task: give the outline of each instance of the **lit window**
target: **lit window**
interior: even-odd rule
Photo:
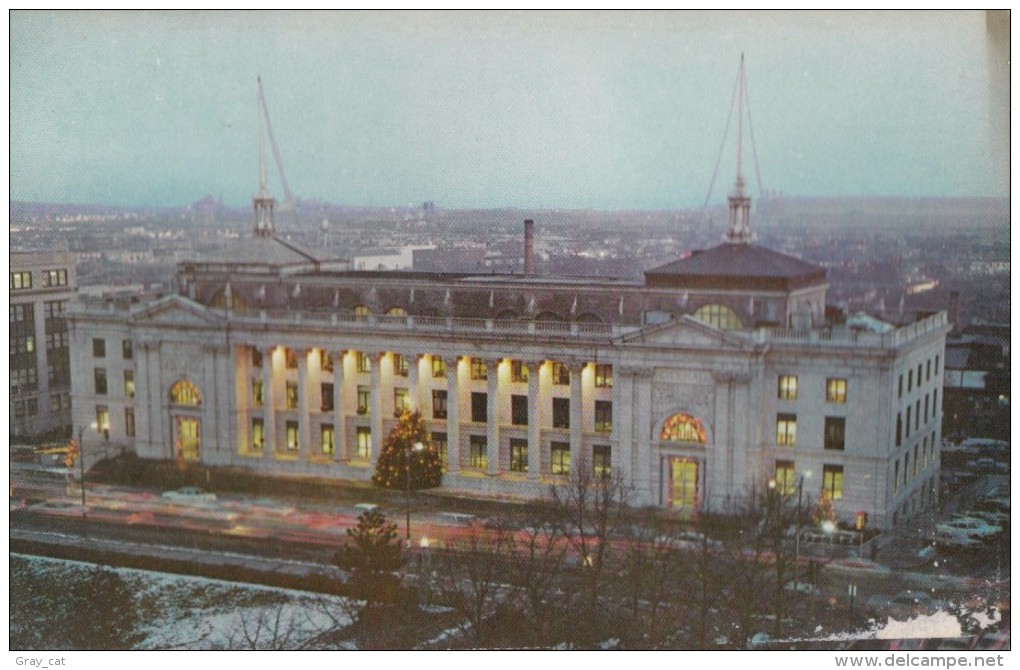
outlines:
[[[594,416],[595,423],[594,428],[596,432],[607,433],[612,431],[612,401],[595,401]]]
[[[403,377],[408,377],[408,362],[405,356],[401,354],[393,354],[393,366],[394,374]]]
[[[521,395],[511,395],[511,421],[512,425],[524,426],[528,425],[528,400],[527,396]]]
[[[488,374],[486,361],[482,360],[483,359],[471,358],[470,375],[472,380],[487,380]]]
[[[845,441],[845,418],[841,417],[825,417],[824,432],[824,449],[829,450],[843,450]]]
[[[847,381],[843,378],[828,378],[826,384],[826,402],[833,403],[845,403],[847,395]]]
[[[368,414],[370,409],[370,387],[368,386],[359,385],[357,388],[357,414]]]
[[[570,455],[569,443],[555,441],[550,443],[551,463],[551,473],[554,475],[569,475],[571,462]]]
[[[97,429],[101,432],[108,432],[110,427],[110,423],[109,410],[107,406],[96,406],[96,421]]]
[[[431,432],[431,442],[439,454],[444,473],[446,471],[447,463],[447,434],[442,432]]]
[[[552,398],[552,424],[553,428],[570,429],[570,401],[566,398]]]
[[[371,459],[371,429],[368,427],[357,427],[356,432],[356,440],[357,458],[367,460]]]
[[[298,422],[294,421],[286,421],[286,447],[288,451],[295,451],[299,450],[299,431]]]
[[[369,373],[371,370],[371,362],[369,357],[363,352],[356,352],[356,368],[358,373]]]
[[[320,370],[327,372],[332,372],[334,368],[333,358],[331,354],[324,350],[320,350]]]
[[[469,440],[470,452],[470,467],[480,469],[486,469],[488,466],[487,451],[487,437],[478,435],[471,435]]]
[[[570,385],[570,369],[565,363],[555,362],[552,365],[552,383],[556,385]]]
[[[262,418],[254,418],[252,421],[252,449],[259,451],[263,450],[265,443],[264,423]]]
[[[285,365],[287,369],[297,369],[298,365],[298,361],[297,354],[293,349],[287,348],[285,351]]]
[[[727,306],[719,304],[711,304],[700,307],[693,316],[697,319],[717,328],[725,330],[739,330],[743,328],[742,322],[734,310]]]
[[[396,387],[394,390],[394,415],[398,416],[404,412],[405,410],[410,411],[411,409],[409,400],[408,389],[403,387]]]
[[[787,446],[792,447],[796,445],[796,437],[797,419],[795,414],[778,414],[776,424],[776,443],[780,446]]]
[[[286,405],[287,409],[293,410],[297,409],[299,400],[298,395],[298,386],[296,382],[288,382],[286,384]]]
[[[775,478],[776,490],[779,494],[787,496],[793,494],[796,489],[796,478],[795,465],[793,461],[785,460],[777,460],[775,466]]]
[[[334,439],[335,435],[333,425],[331,424],[322,424],[320,430],[320,442],[322,455],[323,454],[329,455],[334,453]]]
[[[133,371],[131,370],[124,370],[124,393],[127,398],[135,398],[135,387]]]
[[[447,419],[448,414],[447,405],[447,391],[443,390],[432,390],[432,397],[433,419]]]
[[[252,403],[255,408],[262,407],[264,403],[263,394],[263,383],[261,379],[252,379]]]
[[[611,447],[608,445],[593,445],[593,475],[597,478],[607,478],[611,477],[612,470],[611,461]]]
[[[528,472],[528,441],[525,439],[511,438],[510,443],[510,471],[515,472]]]
[[[352,307],[352,313],[356,316],[367,316],[371,314],[371,311],[369,307],[364,305],[356,305]]]
[[[828,500],[838,500],[843,498],[844,486],[844,473],[843,466],[835,465],[823,465],[823,484],[822,497]]]
[[[444,359],[438,356],[431,356],[432,376],[435,378],[446,378],[446,365]]]
[[[394,316],[403,317],[407,315],[406,308],[394,306],[389,308],[385,314],[389,316]]]
[[[520,383],[527,382],[529,378],[529,373],[528,366],[519,360],[511,360],[511,381],[515,383]]]
[[[707,442],[706,432],[700,420],[690,415],[681,413],[672,416],[664,422],[659,438],[664,441],[672,441],[691,442],[703,444]]]
[[[107,394],[107,377],[105,368],[94,368],[94,375],[95,395],[103,395]]]
[[[10,272],[10,289],[15,290],[28,289],[32,288],[32,277],[31,272],[27,271],[22,272]]]
[[[63,286],[67,285],[67,270],[44,270],[42,273],[42,285],[44,288],[49,287]]]
[[[795,375],[780,375],[778,379],[778,398],[784,400],[796,400],[798,391],[798,377]]]
[[[613,368],[611,364],[595,364],[595,388],[613,388]]]
[[[487,423],[487,408],[488,394],[479,392],[471,392],[471,421],[477,423]]]

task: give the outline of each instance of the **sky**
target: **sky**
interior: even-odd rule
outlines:
[[[257,76],[261,76],[288,183],[297,197],[354,205],[402,205],[432,200],[440,208],[671,208],[723,202],[736,171],[736,120],[727,125],[741,54],[745,54],[753,149],[745,126],[745,173],[755,197],[763,187],[792,196],[1008,196],[1008,52],[991,48],[984,12],[332,12],[10,12],[10,199],[134,206],[181,206],[211,194],[233,206],[245,206],[259,188]],[[280,181],[268,150],[269,190],[282,199]]]

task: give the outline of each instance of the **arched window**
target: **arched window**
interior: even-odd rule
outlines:
[[[562,322],[565,320],[560,316],[554,312],[546,311],[537,315],[534,320],[538,322]]]
[[[717,304],[709,304],[701,307],[694,313],[693,317],[712,326],[725,330],[740,330],[744,328],[741,320],[734,310],[725,305]]]
[[[357,316],[367,316],[371,314],[371,312],[368,306],[359,304],[352,307],[352,313]]]
[[[389,316],[401,316],[399,317],[407,316],[407,312],[405,308],[397,306],[393,306],[388,309],[386,313]]]
[[[170,390],[170,399],[172,404],[188,406],[198,406],[201,402],[201,396],[196,386],[188,380],[182,380],[175,383]]]
[[[702,444],[707,442],[706,432],[699,419],[684,413],[680,413],[669,417],[664,423],[659,440],[669,441],[692,442]]]

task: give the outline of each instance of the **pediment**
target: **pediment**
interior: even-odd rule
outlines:
[[[622,336],[618,341],[622,344],[644,344],[652,346],[704,349],[744,349],[750,344],[747,339],[736,333],[724,331],[704,323],[687,315],[660,324],[650,325]]]
[[[181,296],[173,295],[162,298],[132,314],[132,319],[136,325],[158,325],[180,327],[195,327],[219,325],[224,321],[223,316],[202,305]]]

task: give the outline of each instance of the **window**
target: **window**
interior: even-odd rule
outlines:
[[[324,350],[320,350],[320,371],[331,372],[334,370],[333,356],[330,353]]]
[[[126,340],[122,340],[122,358],[125,360],[129,360],[133,359],[133,344],[131,340],[124,339]]]
[[[369,307],[365,305],[356,305],[352,307],[352,314],[359,316],[367,316],[371,314],[371,311]]]
[[[37,389],[37,371],[35,367],[21,368],[11,369],[10,374],[10,386],[12,394],[22,393],[31,391]]]
[[[445,472],[447,465],[447,434],[443,432],[431,432],[431,442],[438,452],[443,469]]]
[[[563,363],[557,362],[552,363],[552,383],[555,385],[570,385],[570,370],[568,366]]]
[[[299,450],[299,429],[298,422],[294,421],[286,421],[286,447],[288,451],[295,451]]]
[[[612,401],[595,401],[594,419],[595,423],[594,428],[596,432],[608,433],[612,431]]]
[[[823,488],[822,495],[824,499],[831,500],[838,500],[843,498],[843,491],[844,477],[843,466],[835,465],[823,465]]]
[[[778,398],[784,400],[797,400],[798,377],[795,375],[780,375],[778,379]]]
[[[554,475],[568,475],[570,471],[570,466],[571,462],[570,455],[569,443],[555,441],[550,443],[551,461],[551,473]]]
[[[487,393],[475,392],[471,392],[471,422],[482,423],[487,423],[487,403],[488,397]]]
[[[258,349],[254,347],[250,348],[251,354],[251,364],[253,368],[261,368],[263,364],[263,353]]]
[[[370,410],[370,386],[359,385],[357,388],[357,414],[368,414]]]
[[[68,348],[69,344],[68,334],[65,332],[52,332],[50,333],[46,333],[46,348],[48,352],[51,352]]]
[[[285,351],[285,367],[288,369],[297,369],[298,365],[298,360],[297,353],[293,349],[287,348]]]
[[[528,472],[528,442],[526,439],[510,438],[510,471],[515,472]]]
[[[515,383],[521,383],[528,382],[529,378],[529,367],[519,360],[511,360],[511,381]]]
[[[514,425],[528,425],[528,397],[523,395],[511,395],[511,423]]]
[[[408,389],[404,387],[395,387],[393,391],[394,393],[394,415],[398,416],[404,412],[405,410],[410,411],[411,407],[409,399]]]
[[[593,466],[593,475],[597,478],[607,478],[611,477],[612,470],[611,461],[611,447],[608,445],[593,445],[593,456],[592,460]]]
[[[701,422],[697,418],[683,413],[672,416],[664,422],[659,440],[670,441],[694,442],[703,444],[707,442],[707,434]]]
[[[825,432],[824,437],[824,449],[829,450],[843,450],[845,439],[845,418],[841,417],[825,417],[825,421],[824,428]]]
[[[847,393],[847,382],[845,378],[828,378],[826,382],[826,402],[841,404],[846,403]]]
[[[920,389],[922,382],[922,376],[923,364],[919,363],[917,367],[917,373],[916,377],[917,381],[917,385]]]
[[[252,405],[257,408],[262,407],[264,403],[263,388],[263,383],[261,379],[252,379]]]
[[[103,395],[107,394],[107,377],[105,368],[94,368],[94,377],[95,395]]]
[[[937,398],[938,396],[938,389],[934,389],[932,396],[932,418],[935,418],[937,416],[938,404]]]
[[[21,272],[10,272],[10,290],[20,290],[32,288],[32,276],[30,271],[23,271]]]
[[[363,352],[356,352],[356,368],[358,373],[369,373],[371,370],[371,362],[368,356]]]
[[[595,364],[595,388],[613,388],[613,368],[611,364]]]
[[[552,398],[552,426],[555,428],[561,428],[568,429],[570,426],[570,401],[566,398]]]
[[[912,409],[909,405],[906,409],[905,435],[906,438],[909,438],[910,434],[911,424],[911,411]]]
[[[470,468],[486,469],[488,467],[487,452],[487,437],[478,435],[471,435],[469,440],[470,452]]]
[[[321,383],[321,404],[320,408],[322,412],[328,412],[333,411],[335,406],[334,401],[334,388],[332,383]]]
[[[795,414],[778,414],[776,424],[776,445],[792,447],[796,445],[796,437],[797,419]]]
[[[105,340],[100,338],[94,338],[92,342],[93,356],[96,358],[105,358]]]
[[[899,480],[899,460],[894,461],[893,489],[894,494],[897,493],[900,485]]]
[[[447,374],[446,371],[446,364],[443,358],[436,356],[431,356],[432,376],[435,378],[445,378]]]
[[[407,359],[403,354],[393,354],[393,370],[395,375],[407,378],[409,367]]]
[[[487,380],[488,376],[487,365],[485,360],[474,358],[472,358],[470,368],[470,376],[472,380]]]
[[[358,459],[369,460],[371,457],[371,452],[372,448],[371,441],[371,429],[368,427],[357,427],[356,432],[356,455]]]
[[[334,438],[335,436],[333,424],[321,424],[320,431],[320,436],[321,454],[330,455],[334,453]]]
[[[914,461],[913,468],[911,476],[912,478],[917,476],[918,464],[918,453],[919,447],[915,443],[914,450]]]
[[[108,433],[110,425],[109,408],[106,406],[96,406],[96,421],[97,429],[101,432]]]
[[[447,419],[448,415],[447,402],[447,391],[443,390],[432,390],[432,410],[434,419]]]
[[[298,408],[298,404],[299,400],[298,395],[298,387],[297,383],[288,381],[286,384],[286,408],[290,410],[294,410]]]
[[[926,364],[926,381],[930,381],[931,377],[931,371],[932,363],[931,359],[929,359]]]
[[[9,342],[10,355],[14,355],[24,353],[31,353],[35,351],[35,338],[33,334],[21,333],[11,335]]]
[[[796,489],[796,474],[794,461],[786,460],[777,460],[775,464],[775,490],[781,495],[788,496],[793,494]]]
[[[903,392],[903,376],[901,373],[898,378],[898,398],[902,398]]]
[[[898,413],[896,419],[895,447],[901,446],[902,440],[902,417],[901,413]]]
[[[929,403],[929,394],[926,394],[924,400],[924,418],[926,422],[928,421],[929,411],[930,410]]]
[[[44,270],[42,273],[42,285],[44,288],[49,287],[66,286],[68,282],[67,276],[67,272],[64,268],[59,270]]]
[[[915,431],[919,429],[920,419],[920,398],[915,403]]]
[[[697,319],[717,328],[725,330],[739,330],[743,328],[742,322],[734,310],[727,306],[718,304],[711,304],[700,307],[693,316]]]
[[[38,398],[34,397],[26,398],[26,412],[29,417],[38,415]]]
[[[935,355],[934,364],[934,374],[937,376],[939,373],[939,355],[937,354]]]
[[[135,398],[135,387],[133,370],[124,370],[124,393],[127,398]]]
[[[134,408],[130,407],[125,408],[125,435],[128,437],[135,437],[135,419]]]
[[[66,309],[67,301],[48,301],[44,303],[45,318],[48,320],[62,318]],[[31,305],[23,306],[24,307],[31,307]]]
[[[391,316],[395,316],[402,317],[407,316],[407,312],[405,308],[396,306],[388,308],[386,315]]]
[[[907,390],[909,393],[912,389],[913,381],[913,369],[911,368],[908,372]]]
[[[265,445],[265,441],[264,422],[262,418],[252,418],[252,449],[259,451],[263,450]]]
[[[23,304],[21,305],[12,305],[9,307],[10,317],[10,323],[18,323],[27,322],[31,324],[34,320],[34,306],[31,304]],[[49,307],[54,304],[63,304],[61,303],[46,303],[47,312],[46,317],[47,319],[51,318]]]
[[[906,485],[909,480],[910,458],[910,454],[908,450],[904,455],[903,480],[903,484]]]

